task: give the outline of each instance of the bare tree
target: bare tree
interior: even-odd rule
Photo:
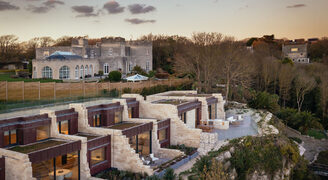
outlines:
[[[286,101],[289,100],[290,96],[290,90],[292,86],[292,82],[295,77],[294,72],[294,68],[292,65],[288,64],[282,64],[279,73],[279,93],[281,100],[282,98],[283,103],[283,107],[285,107]]]
[[[296,97],[298,108],[298,112],[302,111],[301,110],[304,99],[305,94],[312,90],[316,86],[316,82],[314,78],[309,76],[304,72],[303,71],[299,71],[298,75],[295,80],[295,89]]]
[[[320,86],[321,94],[322,113],[322,118],[323,118],[327,115],[328,107],[328,72],[325,72],[321,74],[321,82]]]

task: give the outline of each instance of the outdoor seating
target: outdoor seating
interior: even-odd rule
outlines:
[[[144,157],[141,157],[141,159],[145,165],[149,165],[151,161],[147,160],[146,161]]]
[[[156,161],[160,159],[155,157],[154,158],[154,154],[150,154],[150,159],[151,157],[152,161]]]

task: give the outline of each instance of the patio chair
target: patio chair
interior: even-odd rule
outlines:
[[[141,161],[142,160],[144,164],[149,165],[150,163],[150,161],[144,159],[144,157],[141,157]]]
[[[152,160],[152,161],[156,161],[160,159],[155,157],[154,158],[154,154],[151,154],[149,155]]]

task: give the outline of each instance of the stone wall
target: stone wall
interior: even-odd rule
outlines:
[[[198,149],[199,154],[202,155],[206,155],[209,151],[213,150],[217,146],[218,140],[218,135],[215,133],[206,133],[202,132],[200,136],[200,147]]]
[[[20,153],[0,148],[0,153],[4,158],[5,156],[5,178],[8,180],[36,180],[33,177],[32,169],[32,165],[27,154]]]
[[[137,94],[124,94],[123,97],[125,97],[136,98],[139,103],[140,103],[139,110],[139,114],[141,118],[154,118],[160,120],[162,120],[170,118],[171,120],[171,128],[170,132],[171,136],[171,140],[170,140],[172,145],[183,144],[187,146],[194,147],[199,147],[200,137],[202,130],[198,129],[188,128],[186,124],[183,123],[180,119],[178,115],[178,110],[176,106],[175,105],[165,104],[154,104],[150,102],[145,101],[141,95]]]

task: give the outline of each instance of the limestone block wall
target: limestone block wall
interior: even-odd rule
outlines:
[[[186,123],[187,127],[192,128],[196,128],[196,122],[195,124],[196,120],[196,112],[194,108],[193,110],[191,110],[186,113],[187,117]]]
[[[79,140],[81,141],[80,160],[80,172],[81,179],[86,179],[91,177],[89,165],[87,158],[87,138],[85,137],[76,136],[72,135],[68,135],[60,134],[57,127],[57,118],[55,114],[55,111],[51,110],[40,110],[40,113],[47,113],[50,118],[51,118],[51,122],[50,133],[51,137],[53,137],[63,139],[76,141]]]
[[[220,119],[225,119],[225,112],[224,108],[225,100],[224,102],[222,94],[211,94],[218,99],[217,108],[217,118]]]
[[[5,178],[8,180],[36,180],[36,178],[33,178],[32,167],[32,165],[27,154],[20,153],[0,148],[0,153],[4,158],[5,156]]]
[[[215,147],[218,142],[218,137],[216,133],[201,133],[200,138],[200,148],[199,146],[198,151],[200,155],[205,155],[210,151],[215,148]]]
[[[77,113],[78,111],[78,127],[80,132],[90,133],[100,135],[111,135],[111,163],[112,167],[118,168],[119,170],[123,170],[135,172],[139,172],[146,173],[152,176],[153,170],[148,166],[144,165],[138,154],[136,154],[134,149],[129,145],[129,139],[118,130],[102,128],[90,127],[88,123],[88,113],[86,108],[84,104],[70,104],[70,108],[74,108]]]
[[[178,116],[178,110],[176,106],[168,104],[154,104],[150,102],[144,100],[142,96],[138,94],[124,94],[123,97],[125,97],[136,98],[139,102],[139,113],[140,117],[145,118],[154,118],[159,120],[163,120],[169,118],[171,119],[171,144],[174,145],[180,144],[184,144],[187,146],[195,147],[199,147],[200,138],[200,134],[203,130],[197,129],[188,128],[187,125],[182,122]]]

